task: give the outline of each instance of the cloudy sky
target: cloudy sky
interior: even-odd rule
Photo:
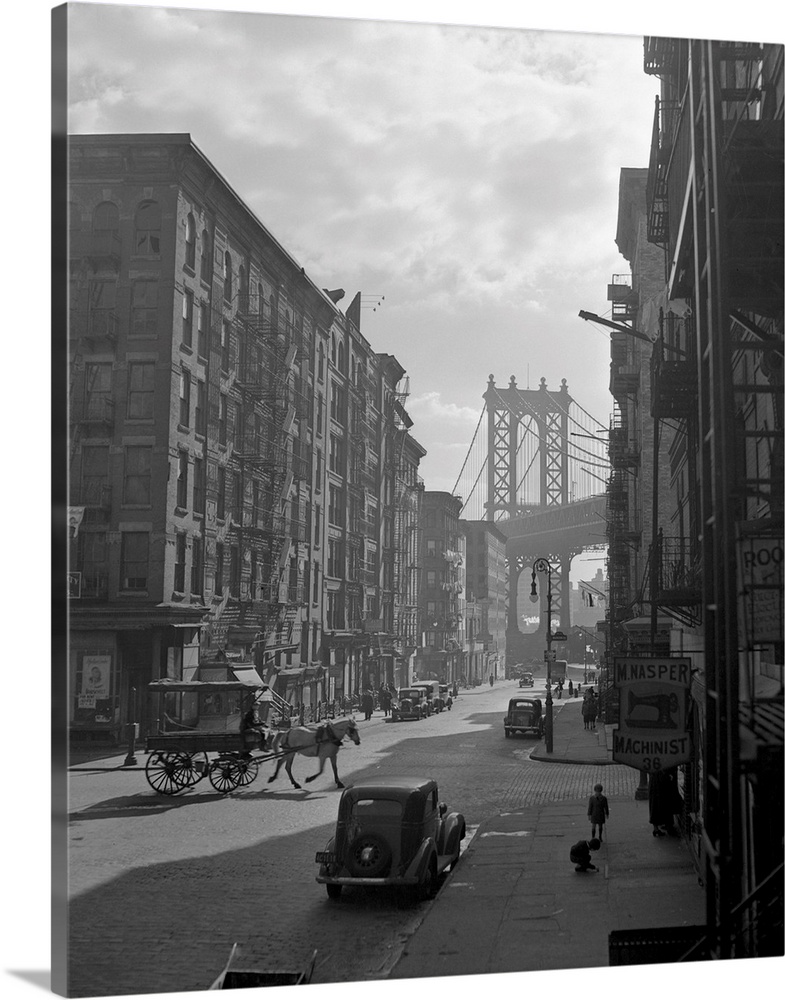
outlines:
[[[630,270],[614,245],[620,167],[647,165],[657,81],[642,72],[642,37],[628,36],[153,7],[77,3],[69,6],[69,129],[73,133],[186,132],[321,288],[345,288],[344,309],[359,290],[370,307],[383,294],[383,305],[362,312],[362,331],[376,350],[394,353],[410,375],[409,410],[415,421],[414,433],[429,452],[421,468],[428,488],[452,490],[478,419],[488,375],[536,387],[543,376],[554,389],[565,378],[576,401],[605,424],[613,404],[608,391],[609,341],[605,333],[577,318],[580,309],[607,314],[605,287],[614,273]]]

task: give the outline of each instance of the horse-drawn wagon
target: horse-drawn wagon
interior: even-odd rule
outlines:
[[[163,679],[149,684],[149,691],[160,696],[159,730],[145,739],[145,750],[149,755],[145,769],[148,782],[154,790],[162,794],[171,795],[194,786],[206,776],[217,792],[225,794],[254,781],[263,762],[276,761],[275,773],[267,780],[273,781],[284,763],[292,784],[300,789],[291,772],[292,758],[298,753],[319,758],[320,770],[309,781],[321,774],[326,760],[330,758],[337,786],[341,787],[334,758],[345,735],[360,743],[354,719],[329,720],[321,724],[274,730],[260,721],[256,712],[268,689],[260,680],[186,681]]]

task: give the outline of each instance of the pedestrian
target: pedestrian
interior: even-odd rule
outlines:
[[[489,678],[489,682],[491,687],[493,687],[494,683],[494,677],[492,673]]]
[[[590,702],[590,698],[588,692],[583,698],[581,709],[585,730],[589,730]]]
[[[374,705],[373,693],[369,690],[366,690],[363,695],[361,701],[361,706],[366,721],[370,720],[372,716]]]
[[[591,837],[595,839],[595,833],[598,833],[597,839],[602,843],[603,837],[603,830],[604,824],[609,814],[609,807],[607,798],[603,793],[603,788],[602,784],[594,784],[593,793],[590,797],[588,805],[588,816],[591,822]]]
[[[570,678],[568,685],[568,689],[569,697],[572,698],[574,693],[574,688],[572,680]]]
[[[570,860],[575,866],[575,872],[598,871],[598,868],[591,863],[591,851],[597,851],[601,846],[600,840],[592,839],[588,841],[582,840],[578,842],[571,847],[569,856]]]
[[[597,697],[592,690],[591,695],[589,717],[589,728],[595,731],[599,705]]]
[[[379,694],[380,706],[385,717],[387,716],[390,709],[391,697],[390,693],[386,685],[382,684]]]
[[[678,831],[674,823],[674,814],[681,812],[682,800],[678,785],[675,768],[651,772],[649,779],[649,813],[653,836],[660,837],[668,835],[678,836]]]

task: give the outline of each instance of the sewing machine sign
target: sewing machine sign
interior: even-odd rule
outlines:
[[[673,767],[688,761],[690,754],[690,739],[687,730],[687,718],[691,665],[688,658],[632,658],[616,656],[614,660],[614,683],[619,696],[619,723],[613,737],[613,760],[647,772]]]

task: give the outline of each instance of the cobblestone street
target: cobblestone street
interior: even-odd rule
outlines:
[[[171,798],[156,795],[147,784],[142,770],[70,773],[71,990],[75,996],[205,989],[216,976],[236,941],[256,969],[303,968],[315,948],[318,952],[313,982],[357,981],[385,977],[430,904],[402,903],[389,892],[348,892],[339,906],[330,903],[315,879],[314,852],[324,848],[335,821],[338,795],[327,772],[305,791],[292,789],[284,773],[270,786],[268,764],[253,784],[224,798],[205,783]],[[501,685],[460,695],[452,711],[418,723],[385,724],[380,715],[360,724],[362,743],[339,754],[339,771],[346,784],[375,775],[428,773],[439,781],[441,799],[465,814],[470,830],[487,817],[523,806],[585,796],[600,775],[610,798],[633,798],[638,774],[625,767],[543,763],[528,759],[534,741],[504,738],[500,722],[512,686]],[[298,780],[313,771],[313,760],[297,759],[293,768]]]

